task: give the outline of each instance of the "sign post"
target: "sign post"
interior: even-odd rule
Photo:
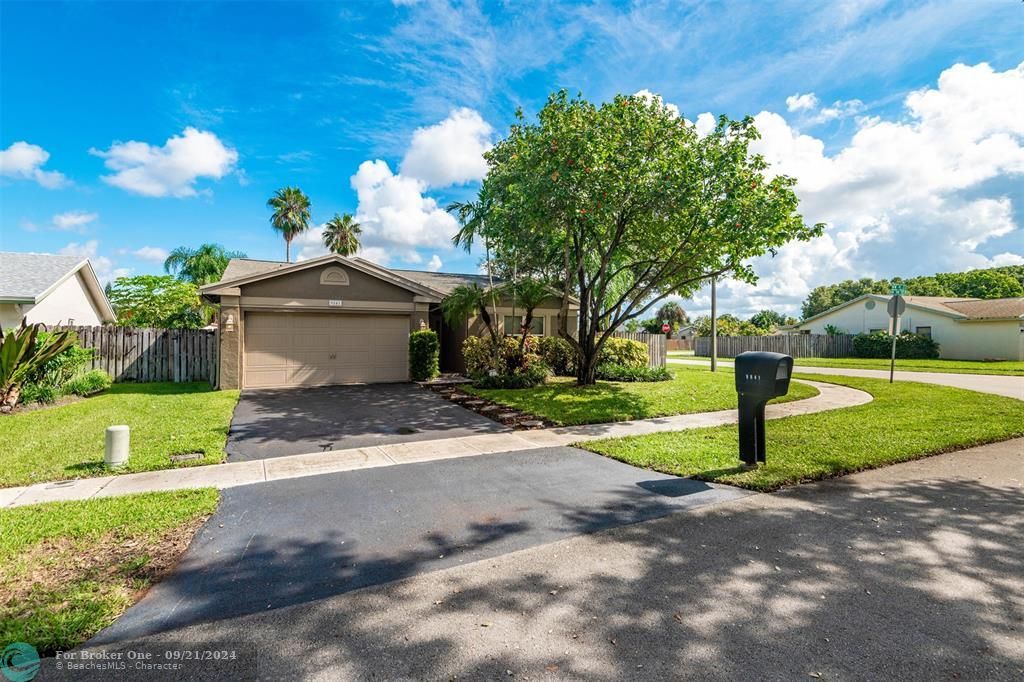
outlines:
[[[894,382],[894,375],[896,352],[896,344],[900,329],[900,318],[905,311],[906,307],[906,303],[903,297],[906,291],[906,286],[903,284],[892,284],[891,289],[892,297],[888,303],[887,308],[888,314],[893,318],[892,331],[891,360],[890,369],[890,383]]]
[[[662,333],[668,334],[671,330],[671,328],[668,322],[663,322],[662,327],[661,326]]]

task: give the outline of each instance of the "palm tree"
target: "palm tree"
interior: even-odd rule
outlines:
[[[292,240],[301,233],[309,229],[310,219],[310,200],[298,187],[285,187],[277,190],[267,202],[267,206],[273,209],[273,213],[270,219],[272,226],[282,234],[286,243],[286,261],[290,263],[290,245]]]
[[[478,314],[485,324],[496,349],[498,337],[494,321],[487,308],[488,291],[474,283],[460,285],[454,288],[441,302],[442,313],[447,323],[452,326],[463,322],[472,315]]]
[[[491,209],[492,201],[485,185],[479,190],[475,201],[459,202],[452,202],[446,207],[446,211],[455,215],[461,226],[459,230],[453,238],[454,245],[463,247],[468,253],[471,249],[474,239],[478,236],[483,237],[485,248],[485,264],[488,276],[491,305],[497,315],[496,291],[494,285],[489,240],[484,232],[487,218]],[[486,310],[486,298],[485,297],[482,316],[486,322],[490,317]],[[492,331],[492,337],[496,338],[496,332]],[[494,350],[497,352],[497,343]]]
[[[185,246],[181,246],[173,250],[164,262],[164,268],[167,273],[176,275],[180,280],[187,281],[199,286],[220,280],[230,260],[236,258],[247,258],[246,254],[238,251],[227,251],[223,246],[213,243],[205,243],[194,249]]]
[[[534,310],[541,305],[546,298],[552,296],[552,292],[548,285],[537,279],[527,278],[509,285],[514,302],[523,308],[523,322],[521,331],[520,348],[522,349],[525,345],[527,334],[532,327],[532,322],[534,318]]]
[[[337,214],[325,225],[323,233],[323,244],[332,252],[346,257],[354,255],[360,247],[359,236],[362,232],[360,224],[354,221],[353,216],[347,213],[342,216]]]

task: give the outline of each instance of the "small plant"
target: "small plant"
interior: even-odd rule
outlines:
[[[82,396],[87,396],[110,388],[112,381],[108,374],[102,370],[96,369],[77,376],[66,383],[63,388],[66,394],[72,394]]]
[[[825,334],[832,336],[839,335],[845,333],[844,331],[835,325],[831,324],[826,324],[824,329]]]
[[[431,330],[422,330],[411,333],[409,339],[409,357],[410,375],[414,381],[424,381],[439,376],[439,357],[440,347],[437,334]]]
[[[34,403],[38,403],[49,404],[55,402],[60,395],[58,391],[54,386],[48,384],[26,383],[22,387],[20,402],[25,404]]]
[[[623,382],[653,382],[666,381],[672,378],[671,372],[666,367],[634,367],[608,363],[598,366],[597,371],[597,378],[601,380]]]
[[[605,364],[612,364],[638,368],[647,366],[648,360],[648,349],[644,343],[630,339],[616,338],[609,338],[604,345],[598,356],[598,366]]]
[[[10,412],[19,401],[23,384],[53,358],[74,346],[78,336],[72,331],[61,331],[48,334],[41,342],[37,343],[42,325],[23,326],[19,328],[9,331],[0,345],[0,412]]]

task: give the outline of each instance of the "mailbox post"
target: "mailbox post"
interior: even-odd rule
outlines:
[[[765,462],[765,405],[769,399],[787,394],[793,366],[793,358],[787,355],[771,352],[749,351],[737,355],[734,360],[735,382],[738,395],[739,427],[739,450],[740,458],[746,467],[754,467]]]

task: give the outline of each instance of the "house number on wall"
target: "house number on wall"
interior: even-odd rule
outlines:
[[[330,307],[340,307],[343,305],[343,301],[339,299],[332,299],[328,301]]]

